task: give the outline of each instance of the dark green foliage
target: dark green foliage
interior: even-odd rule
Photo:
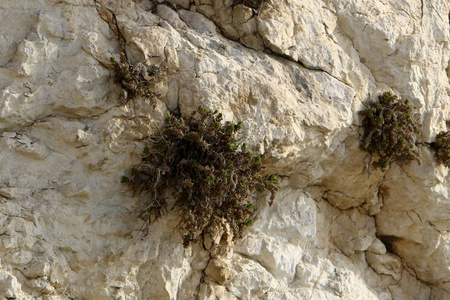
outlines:
[[[154,66],[148,69],[142,64],[132,65],[128,60],[124,52],[121,52],[120,57],[120,63],[113,56],[110,59],[114,69],[114,76],[115,82],[119,84],[123,89],[124,101],[125,103],[138,97],[151,100],[153,105],[155,105],[156,96],[151,87],[153,82],[160,80],[159,75],[160,71],[158,67]]]
[[[446,167],[450,167],[450,132],[448,131],[446,132],[442,131],[437,135],[435,141],[430,145],[435,149],[436,153],[437,161],[440,163],[444,164]]]
[[[365,117],[363,121],[364,133],[362,140],[362,148],[372,154],[378,153],[379,157],[379,161],[374,162],[374,166],[384,170],[388,168],[391,162],[416,160],[420,163],[419,151],[416,145],[417,139],[417,134],[420,133],[420,125],[412,116],[412,108],[409,104],[409,100],[401,101],[396,95],[386,92],[378,97],[379,101],[367,109],[361,112]]]
[[[180,226],[183,232],[183,243],[185,248],[214,223],[221,224],[228,223],[232,231],[234,240],[240,238],[245,227],[253,224],[255,210],[253,200],[250,195],[256,191],[270,193],[270,205],[274,199],[277,177],[273,175],[264,175],[260,173],[262,168],[261,157],[244,151],[246,144],[239,144],[235,137],[237,132],[242,128],[242,122],[235,124],[228,122],[222,123],[222,114],[200,107],[186,120],[168,113],[165,119],[165,125],[160,135],[151,138],[151,144],[144,148],[144,156],[140,165],[132,173],[131,177],[121,181],[133,186],[138,193],[145,197],[146,201],[145,207],[139,211],[139,217],[145,222],[147,230],[150,224],[164,213],[167,203],[163,193],[174,187],[178,205],[184,210]]]

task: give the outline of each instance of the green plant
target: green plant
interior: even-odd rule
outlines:
[[[222,114],[217,111],[208,110],[201,106],[189,118],[185,119],[169,114],[165,118],[165,125],[160,134],[151,138],[149,145],[145,147],[141,164],[131,172],[131,176],[122,178],[122,182],[131,185],[135,191],[145,197],[145,206],[139,210],[139,218],[144,221],[146,229],[155,220],[164,214],[167,203],[163,193],[174,188],[174,195],[177,200],[177,205],[183,209],[183,215],[179,225],[183,232],[183,243],[186,248],[200,235],[213,224],[229,224],[234,239],[240,238],[245,227],[253,224],[255,204],[251,195],[255,192],[268,192],[270,196],[269,204],[273,203],[277,177],[269,174],[265,175],[260,174],[263,167],[260,156],[245,152],[245,144],[240,144],[236,138],[236,134],[243,126],[242,122],[235,124],[228,122],[222,123]]]
[[[446,131],[443,131],[438,134],[437,135],[435,141],[431,144],[432,148],[434,148],[436,152],[437,161],[442,164],[443,164],[447,167],[450,167],[450,131],[444,132]]]
[[[379,154],[379,160],[374,162],[374,166],[378,167],[382,170],[386,170],[393,161],[404,161],[417,160],[420,164],[419,150],[416,145],[417,141],[417,134],[420,133],[420,124],[412,117],[412,108],[409,104],[409,100],[402,101],[395,95],[389,92],[386,92],[378,97],[379,101],[360,113],[365,116],[363,122],[364,132],[361,145],[363,149],[371,154]]]
[[[113,65],[114,73],[114,80],[122,87],[124,100],[125,103],[138,97],[151,100],[154,106],[156,102],[156,93],[152,89],[152,83],[160,80],[160,69],[156,66],[154,66],[147,68],[142,64],[131,65],[124,52],[120,52],[120,61],[117,61],[115,57],[111,57],[110,60]]]

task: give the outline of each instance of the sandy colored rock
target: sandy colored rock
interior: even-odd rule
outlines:
[[[449,244],[450,217],[448,169],[435,163],[433,150],[428,147],[439,131],[446,130],[449,113],[449,2],[436,0],[426,1],[262,1],[260,7],[241,1],[222,0],[118,1],[66,0],[62,1],[20,0],[0,2],[0,199],[0,298],[65,300],[70,299],[366,299],[450,299]],[[185,249],[177,226],[181,218],[177,208],[167,210],[165,216],[151,225],[148,236],[142,236],[135,211],[144,201],[120,183],[121,177],[140,161],[147,137],[158,133],[169,110],[186,117],[200,105],[222,111],[225,121],[244,121],[240,138],[252,152],[262,154],[266,172],[280,175],[279,189],[272,207],[264,196],[255,194],[256,220],[240,240],[230,243],[226,233],[220,231]],[[383,91],[391,91],[411,101],[423,126],[420,135],[422,164],[393,164],[386,173],[372,168],[368,154],[360,149],[362,116],[358,113]],[[110,56],[118,59],[123,51],[132,64],[139,63],[149,70],[159,67],[161,78],[152,88],[159,95],[155,105],[141,97],[125,103],[120,87],[114,81]],[[168,202],[176,201],[168,194]]]
[[[205,270],[205,274],[212,280],[222,285],[232,278],[233,274],[232,270],[229,267],[229,262],[223,260],[218,258],[214,258],[209,261],[208,265]]]
[[[401,279],[402,264],[400,258],[390,253],[382,255],[369,252],[366,252],[366,259],[369,265],[379,274],[389,275],[393,277],[397,281]]]

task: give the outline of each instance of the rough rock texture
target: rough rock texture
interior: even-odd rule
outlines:
[[[0,299],[417,299],[450,300],[450,211],[448,169],[437,165],[428,144],[437,132],[447,129],[450,64],[448,1],[267,0],[261,1],[201,0],[140,1],[121,0],[20,0],[0,2]],[[140,200],[120,184],[121,175],[139,162],[145,138],[157,132],[167,112],[177,110],[186,116],[200,104],[223,111],[226,120],[244,121],[244,137],[252,150],[263,154],[267,170],[282,176],[276,200],[271,208],[261,198],[257,221],[235,245],[214,247],[214,237],[184,250],[177,226],[180,217],[174,210],[152,225],[149,235],[142,238],[134,210]],[[421,154],[422,164],[394,165],[386,172],[365,170],[369,158],[359,147],[361,117],[357,112],[387,89],[411,100],[423,124]],[[123,104],[120,88],[113,83],[110,56],[117,57],[124,50],[131,62],[160,67],[165,77],[153,87],[160,95],[155,107],[141,98]]]

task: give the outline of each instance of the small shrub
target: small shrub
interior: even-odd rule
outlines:
[[[246,151],[246,145],[238,142],[235,135],[242,127],[242,122],[235,124],[228,122],[222,123],[222,115],[217,111],[208,110],[200,106],[187,120],[168,113],[165,119],[165,125],[159,136],[152,137],[149,145],[145,147],[142,163],[131,171],[131,177],[122,177],[122,182],[131,185],[137,193],[145,197],[145,207],[139,211],[139,218],[144,221],[146,229],[155,220],[164,214],[167,203],[163,193],[174,187],[178,206],[182,207],[183,213],[180,226],[183,232],[183,243],[186,248],[201,234],[213,224],[223,224],[224,219],[230,226],[234,239],[240,238],[245,227],[253,224],[255,210],[253,200],[250,196],[256,191],[270,193],[270,205],[274,199],[277,177],[273,175],[262,175],[261,157]]]
[[[444,164],[446,167],[450,167],[450,133],[448,130],[447,132],[443,131],[438,134],[437,135],[435,140],[431,145],[435,150],[438,163]]]
[[[371,154],[379,154],[379,160],[374,162],[374,166],[379,168],[384,171],[395,161],[405,161],[416,160],[420,163],[419,151],[416,145],[417,139],[417,134],[420,133],[420,124],[412,117],[412,108],[409,104],[409,100],[401,101],[396,95],[386,92],[378,97],[379,101],[360,113],[365,116],[363,121],[364,133],[362,140],[362,148]]]
[[[154,106],[156,103],[156,93],[152,91],[152,83],[160,80],[160,70],[158,66],[153,66],[148,69],[142,64],[131,65],[124,52],[120,52],[120,61],[118,61],[113,57],[109,58],[113,65],[114,73],[114,80],[122,87],[124,100],[125,103],[138,97],[151,100]]]

